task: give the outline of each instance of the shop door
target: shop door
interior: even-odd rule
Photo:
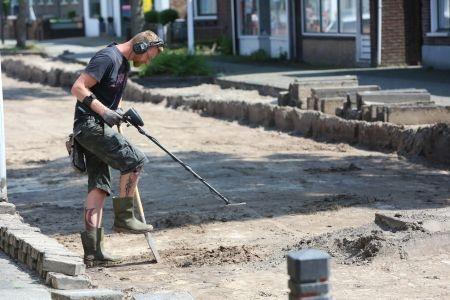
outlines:
[[[370,25],[371,21],[370,10],[370,0],[358,0],[357,3],[358,8],[357,11],[357,33],[356,37],[357,57],[357,61],[359,62],[366,63],[364,62],[370,63],[371,57],[371,50]]]

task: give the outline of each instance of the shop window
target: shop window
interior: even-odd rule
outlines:
[[[344,33],[355,33],[356,31],[357,12],[356,1],[354,0],[341,0],[340,3],[340,27],[339,32]]]
[[[370,34],[370,0],[361,0],[361,33],[366,34]]]
[[[198,0],[195,2],[196,6],[196,16],[199,17],[217,16],[217,0]]]
[[[270,0],[270,26],[271,24],[270,30],[272,36],[288,36],[288,21],[287,4],[287,0]]]
[[[241,35],[259,35],[260,28],[258,0],[241,0],[240,3]]]
[[[90,18],[94,19],[99,18],[100,14],[100,0],[90,0],[89,2]]]
[[[450,29],[450,0],[438,0],[438,6],[437,4],[438,12],[438,31],[449,31]]]
[[[303,0],[303,5],[304,9],[303,13],[304,31],[306,33],[341,34],[355,34],[356,32],[357,9],[356,0]]]

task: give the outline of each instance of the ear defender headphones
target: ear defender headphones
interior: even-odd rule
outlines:
[[[158,40],[150,42],[148,42],[142,41],[134,44],[133,47],[133,51],[137,54],[143,54],[150,48],[155,47],[159,47],[164,46],[164,41],[160,39],[158,39]]]

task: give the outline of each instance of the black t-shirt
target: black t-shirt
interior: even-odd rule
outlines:
[[[88,74],[97,80],[97,83],[90,89],[100,102],[110,109],[115,110],[118,106],[127,82],[128,74],[130,67],[128,61],[117,48],[116,43],[112,43],[105,48],[97,52],[91,59],[84,72]],[[92,114],[92,111],[89,110],[78,101],[77,101],[75,109],[75,120],[86,114]]]

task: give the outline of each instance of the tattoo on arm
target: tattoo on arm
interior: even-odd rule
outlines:
[[[93,216],[95,212],[95,208],[85,208],[85,223],[86,229],[91,229],[96,228],[96,224],[93,223]]]

